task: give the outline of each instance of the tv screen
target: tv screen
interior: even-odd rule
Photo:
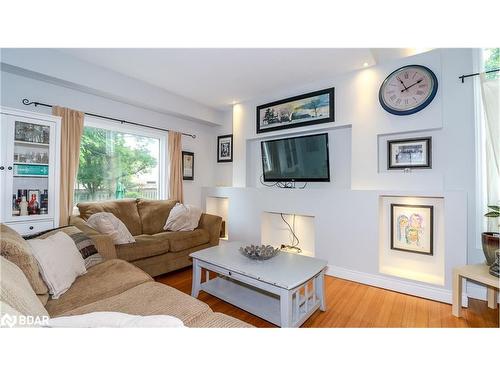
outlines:
[[[328,133],[266,141],[261,142],[262,161],[264,181],[272,181],[276,182],[285,181],[311,182],[318,181],[325,182],[330,181],[329,164]]]

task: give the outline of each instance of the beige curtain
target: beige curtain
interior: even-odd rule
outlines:
[[[59,210],[60,214],[59,221],[60,226],[68,225],[70,216],[73,210],[73,202],[74,186],[79,164],[80,145],[81,137],[83,132],[84,118],[84,113],[66,108],[55,106],[52,109],[52,114],[62,118],[61,125],[61,140],[60,179],[60,187]]]
[[[169,166],[169,199],[178,200],[181,204],[183,201],[183,189],[182,166],[182,142],[181,138],[182,136],[180,132],[169,131],[168,136],[168,148],[170,165]]]
[[[500,79],[496,78],[489,79],[483,72],[480,77],[481,81],[481,91],[486,123],[486,172],[487,204],[492,205],[496,205],[500,203],[500,120],[499,116],[500,100]],[[498,231],[498,219],[488,219],[489,230]]]

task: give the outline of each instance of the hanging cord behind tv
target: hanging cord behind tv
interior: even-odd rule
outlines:
[[[282,182],[280,181],[268,184],[264,182],[263,178],[263,174],[260,175],[260,180],[261,184],[267,187],[289,188],[291,188],[303,189],[307,186],[307,182],[303,183],[305,184],[297,187],[295,181],[286,181]]]
[[[295,250],[297,253],[301,253],[302,251],[298,246],[300,242],[300,240],[299,239],[295,233],[295,214],[293,214],[293,222],[291,226],[286,219],[284,217],[283,213],[280,213],[281,218],[283,221],[288,227],[292,236],[292,241],[291,245],[287,245],[283,244],[281,245],[281,249],[287,248],[285,249]]]

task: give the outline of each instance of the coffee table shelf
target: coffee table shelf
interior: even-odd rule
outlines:
[[[276,325],[280,326],[280,296],[266,293],[250,286],[228,278],[218,277],[201,284],[201,290],[253,314],[259,316],[268,321]]]
[[[221,245],[199,251],[190,255],[193,259],[193,275],[192,296],[196,298],[201,290],[247,311],[281,327],[299,327],[318,309],[325,311],[326,307],[324,291],[324,275],[327,262],[320,259],[288,253],[280,253],[275,257],[265,261],[252,260],[239,253],[239,249],[243,244],[236,242],[226,242]],[[219,277],[201,282],[202,269],[217,273]]]

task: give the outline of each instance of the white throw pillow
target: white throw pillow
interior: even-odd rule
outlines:
[[[99,232],[103,234],[109,235],[112,239],[115,245],[125,244],[130,243],[134,243],[135,239],[127,228],[121,220],[111,213],[102,212],[91,215],[87,221],[87,225],[93,228]]]
[[[190,205],[185,205],[177,203],[174,207],[170,212],[165,225],[163,229],[173,231],[193,231],[197,227],[202,213],[200,208]]]
[[[78,276],[86,273],[85,263],[73,240],[65,232],[57,232],[57,233],[44,239],[37,239],[27,240],[30,246],[33,254],[38,263],[42,277],[46,284],[53,299],[57,299],[70,288],[72,284]]]
[[[86,314],[55,318],[49,319],[45,326],[52,328],[128,328],[180,328],[184,327],[183,321],[175,317],[167,315],[159,315],[145,316],[133,315],[116,312],[94,312]]]

